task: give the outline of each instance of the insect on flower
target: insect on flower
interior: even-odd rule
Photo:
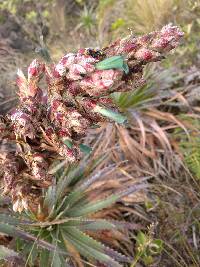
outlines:
[[[129,72],[129,68],[127,63],[126,62],[124,57],[122,56],[114,56],[109,58],[102,60],[104,61],[99,62],[96,64],[96,68],[100,70],[116,69],[120,69],[123,70],[127,75]]]

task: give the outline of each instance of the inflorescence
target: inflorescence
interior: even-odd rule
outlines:
[[[46,188],[52,184],[52,176],[49,172],[49,166],[56,159],[66,159],[70,162],[78,161],[81,157],[83,152],[83,139],[89,129],[94,127],[103,121],[115,121],[123,124],[125,118],[119,112],[110,95],[114,92],[126,92],[143,85],[145,81],[142,76],[144,65],[163,59],[165,54],[177,46],[183,34],[178,27],[168,24],[159,31],[155,31],[141,37],[128,36],[127,38],[121,39],[102,49],[81,49],[76,53],[65,54],[57,64],[50,62],[41,62],[35,58],[28,68],[28,75],[27,79],[20,69],[17,74],[17,85],[19,89],[19,105],[15,110],[0,119],[0,141],[16,146],[14,151],[6,150],[1,153],[0,160],[3,182],[3,193],[11,196],[14,210],[20,212],[24,209],[33,209],[33,202],[37,207],[41,194],[41,189]]]

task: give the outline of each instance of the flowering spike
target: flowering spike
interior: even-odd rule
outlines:
[[[150,62],[161,60],[167,52],[175,48],[179,43],[183,34],[178,27],[169,24],[161,29],[140,37],[131,36],[117,41],[102,49],[81,49],[76,53],[70,53],[63,56],[56,65],[52,62],[44,63],[34,59],[28,68],[28,80],[24,75],[22,71],[18,69],[17,78],[17,84],[19,88],[19,106],[4,118],[0,118],[0,137],[4,143],[8,143],[9,139],[16,144],[16,151],[2,158],[2,153],[0,153],[0,165],[3,169],[4,193],[11,196],[13,203],[13,210],[19,212],[28,208],[37,212],[42,189],[48,187],[52,182],[52,176],[48,174],[51,163],[57,159],[63,159],[73,162],[80,160],[82,153],[88,153],[92,150],[82,143],[88,130],[103,121],[114,121],[118,123],[126,122],[126,117],[119,113],[111,95],[114,92],[129,91],[144,84],[143,73],[144,65]],[[46,79],[45,95],[39,85],[39,81],[44,75]]]

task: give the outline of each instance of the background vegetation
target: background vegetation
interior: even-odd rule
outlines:
[[[64,180],[65,192],[76,189],[81,176],[87,181],[97,173],[99,177],[87,192],[88,200],[110,199],[99,206],[89,206],[84,200],[85,193],[83,188],[81,199],[72,199],[78,206],[72,209],[71,214],[86,215],[79,212],[81,200],[84,209],[93,214],[88,218],[93,222],[90,226],[98,231],[89,235],[91,239],[82,234],[90,230],[86,224],[72,221],[79,228],[79,247],[74,240],[76,233],[68,230],[69,222],[58,221],[64,214],[59,215],[60,209],[54,209],[63,205],[60,199],[51,199],[52,194],[61,189],[52,187],[46,196],[46,208],[51,219],[46,229],[38,227],[42,216],[48,216],[41,213],[34,219],[31,214],[24,214],[24,220],[34,220],[36,225],[22,225],[24,233],[15,231],[14,239],[9,237],[18,225],[18,215],[13,216],[8,200],[4,198],[0,199],[0,233],[7,227],[7,235],[0,235],[0,246],[4,246],[0,252],[0,260],[5,258],[10,266],[48,266],[42,260],[47,259],[52,266],[63,266],[63,254],[57,253],[55,247],[64,250],[66,246],[75,259],[76,266],[105,266],[103,265],[89,265],[88,260],[83,262],[77,250],[88,250],[84,242],[92,242],[94,250],[89,251],[89,257],[102,261],[104,248],[93,242],[93,237],[113,247],[123,254],[134,258],[131,266],[152,266],[159,267],[176,266],[185,267],[200,266],[200,143],[199,139],[200,123],[199,111],[200,93],[199,67],[200,63],[200,1],[180,0],[45,0],[39,1],[27,0],[2,0],[0,4],[0,113],[4,114],[16,105],[16,89],[14,81],[16,70],[19,66],[25,67],[37,53],[43,39],[55,60],[65,53],[74,51],[82,47],[101,47],[116,39],[132,33],[138,35],[157,29],[170,22],[180,25],[185,34],[184,41],[180,47],[161,63],[155,63],[145,69],[146,85],[128,94],[116,94],[112,96],[129,118],[129,125],[125,128],[117,125],[105,125],[93,131],[87,136],[86,141],[94,150],[90,159],[90,166],[84,159],[74,172],[66,166],[61,170],[71,174],[70,182]],[[118,193],[144,178],[148,179],[148,188],[136,194],[124,194],[120,202],[108,197],[112,193]],[[113,226],[113,220],[122,221],[126,224],[125,230],[117,229],[108,232]],[[98,220],[107,219],[102,233],[102,222],[98,224]],[[61,182],[64,177],[59,171],[57,174]],[[34,242],[24,249],[31,237]],[[40,239],[47,240],[45,244],[41,245]],[[127,227],[130,222],[136,227]],[[19,238],[25,235],[23,243]],[[74,246],[69,247],[69,239]],[[105,258],[102,264],[106,261],[111,259]],[[102,158],[102,153],[108,154]],[[2,267],[6,262],[2,261]],[[51,229],[50,234],[46,233]]]

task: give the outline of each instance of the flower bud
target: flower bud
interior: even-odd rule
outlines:
[[[10,117],[12,123],[14,127],[15,133],[15,134],[19,135],[19,136],[24,138],[29,137],[30,139],[34,139],[36,134],[34,125],[32,123],[31,116],[27,114],[19,109],[15,110]]]
[[[138,50],[137,51],[134,55],[134,57],[138,60],[146,61],[146,62],[150,61],[154,61],[161,56],[160,55],[158,52],[155,52],[149,49],[143,48],[142,48]]]
[[[39,62],[37,59],[34,59],[30,65],[29,64],[28,71],[28,79],[29,83],[32,79],[36,79],[37,81],[41,78],[45,71],[45,67],[44,63]]]
[[[59,148],[59,154],[70,162],[71,162],[71,163],[79,160],[80,158],[80,149],[78,147],[68,148],[68,146],[63,143],[62,143]]]
[[[83,90],[88,94],[92,96],[108,95],[109,94],[109,90],[111,89],[113,85],[119,81],[123,74],[124,73],[120,70],[114,70],[110,69],[112,70],[97,70],[89,76],[80,81],[80,85],[82,89]]]
[[[46,160],[44,159],[43,155],[38,153],[34,153],[31,158],[30,166],[33,176],[34,179],[39,180],[46,180],[46,179],[48,175],[48,164]]]

